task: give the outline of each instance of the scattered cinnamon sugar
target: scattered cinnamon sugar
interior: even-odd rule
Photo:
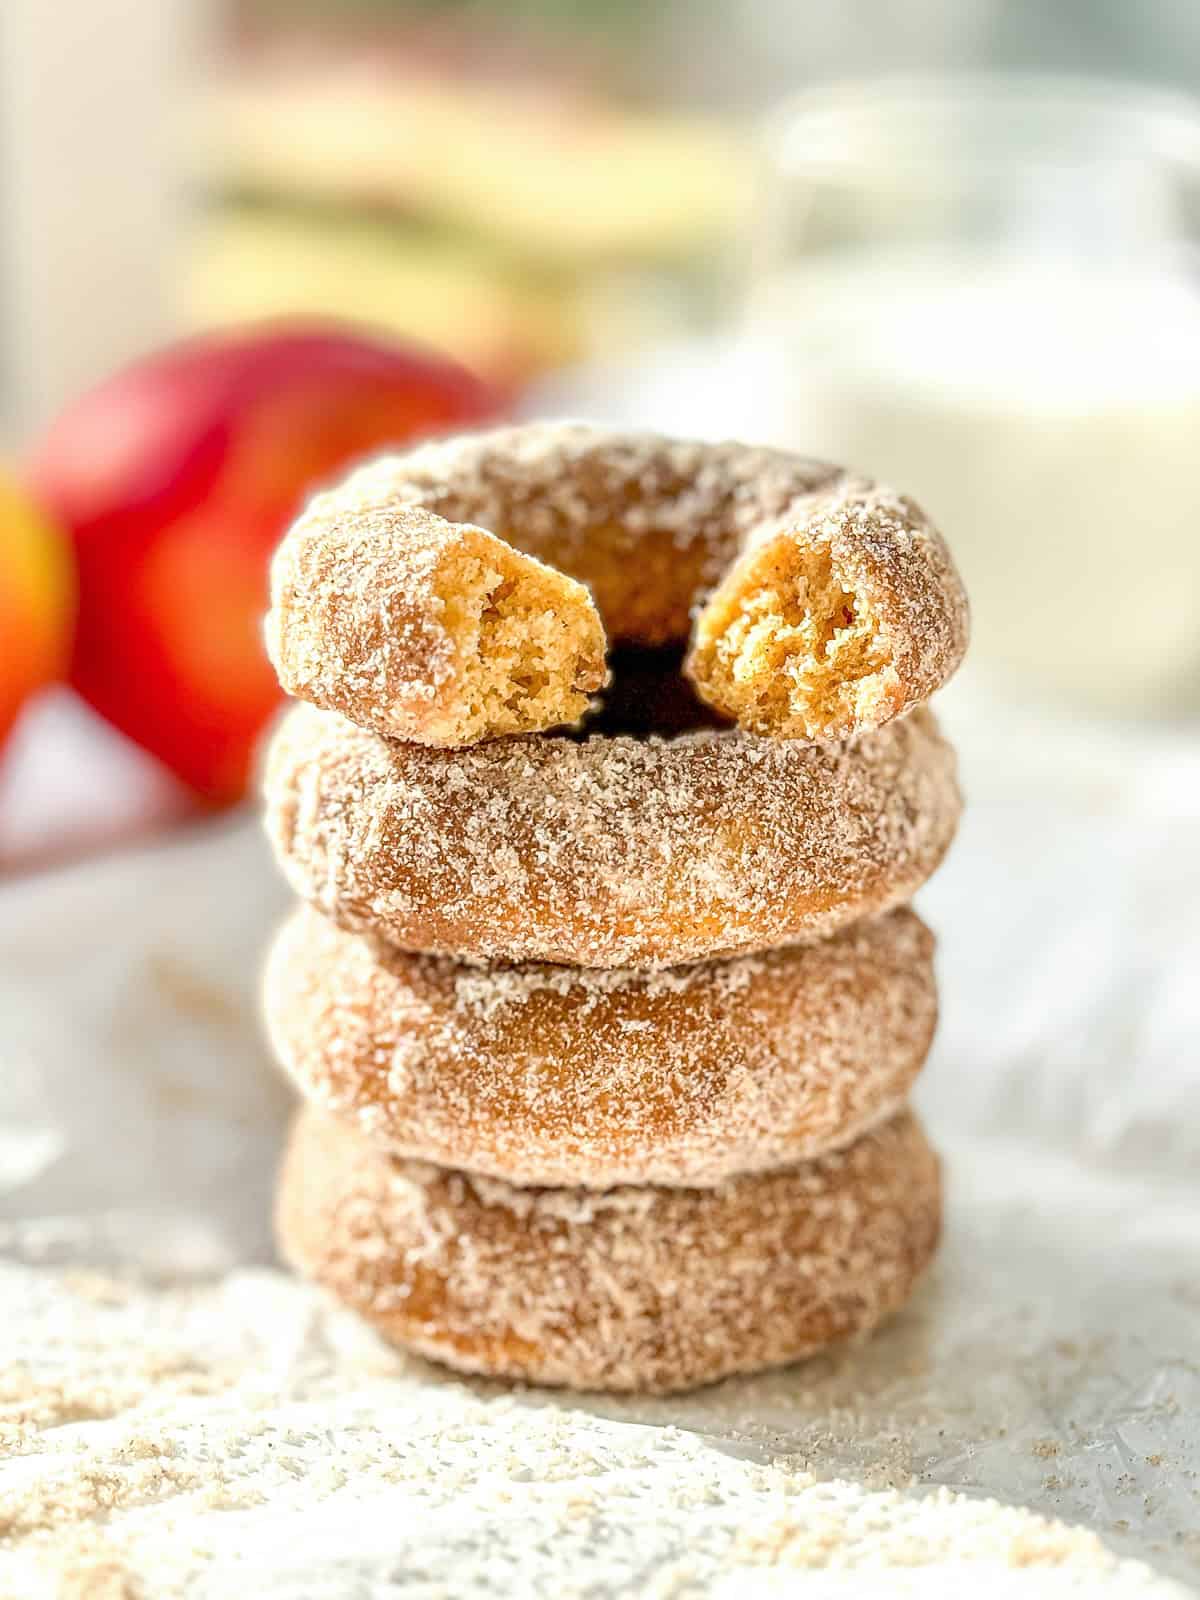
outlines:
[[[55,1270],[3,1266],[5,1294],[26,1313],[6,1323],[6,1359],[45,1393],[64,1369],[128,1400],[117,1416],[40,1428],[23,1456],[4,1461],[3,1496],[17,1528],[0,1541],[0,1594],[23,1600],[186,1600],[251,1593],[259,1600],[382,1592],[396,1585],[396,1528],[405,1530],[405,1571],[429,1571],[460,1600],[488,1600],[499,1591],[597,1596],[791,1593],[802,1573],[829,1573],[829,1583],[928,1596],[995,1584],[1016,1595],[1070,1592],[1180,1600],[1184,1591],[1136,1561],[1119,1560],[1094,1533],[1009,1504],[908,1485],[913,1463],[889,1438],[886,1396],[868,1417],[828,1411],[828,1436],[798,1460],[786,1402],[806,1380],[798,1373],[731,1385],[688,1402],[603,1401],[600,1415],[551,1394],[524,1395],[445,1378],[388,1351],[314,1291],[271,1271],[239,1271],[200,1288],[129,1286],[123,1301],[84,1305]],[[976,1346],[942,1398],[957,1418],[956,1441],[977,1425],[968,1398],[990,1368],[991,1348]],[[903,1358],[904,1341],[847,1353],[847,1383]],[[157,1371],[171,1367],[175,1365],[210,1381],[185,1396],[143,1370],[148,1352]],[[862,1482],[819,1480],[856,1439],[862,1444]],[[779,1420],[764,1456],[744,1432],[754,1414]],[[22,1501],[48,1506],[57,1494],[58,1516],[20,1513]],[[94,1491],[117,1478],[129,1484],[122,1493]],[[154,1472],[156,1458],[179,1470]],[[1060,1585],[1038,1588],[1040,1573]]]

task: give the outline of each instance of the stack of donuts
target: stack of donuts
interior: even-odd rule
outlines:
[[[942,539],[911,500],[829,465],[759,448],[675,441],[572,424],[538,424],[439,441],[369,465],[311,503],[277,550],[267,642],[284,689],[297,698],[270,743],[265,782],[269,836],[300,901],[270,954],[264,995],[273,1049],[304,1097],[281,1174],[277,1222],[285,1255],[395,1342],[463,1370],[584,1388],[668,1391],[786,1362],[870,1329],[903,1304],[933,1254],[940,1229],[939,1165],[906,1101],[936,1026],[932,936],[906,903],[943,858],[960,816],[954,757],[923,702],[955,671],[967,643],[967,601]]]

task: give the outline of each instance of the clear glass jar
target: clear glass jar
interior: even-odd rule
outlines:
[[[765,196],[753,242],[747,316],[754,344],[765,353],[772,434],[798,448],[860,467],[915,495],[943,527],[962,563],[976,612],[975,662],[1021,674],[1050,696],[1126,713],[1192,713],[1200,707],[1200,107],[1166,95],[1081,79],[988,77],[862,82],[806,94],[772,118],[765,135]]]

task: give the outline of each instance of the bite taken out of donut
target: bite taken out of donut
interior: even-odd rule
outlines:
[[[436,441],[370,464],[312,502],[276,553],[267,636],[285,689],[386,735],[447,747],[574,722],[604,678],[604,645],[690,645],[687,670],[702,701],[749,731],[790,740],[834,742],[880,726],[927,698],[955,672],[967,643],[968,613],[962,586],[942,538],[915,504],[880,485],[786,452],[557,423],[535,424]]]
[[[950,678],[962,659],[969,635],[966,598],[944,541],[913,502],[865,480],[841,479],[828,491],[802,498],[778,524],[760,527],[699,612],[685,669],[703,700],[747,730],[778,738],[820,741],[843,739],[885,723],[928,698]]]

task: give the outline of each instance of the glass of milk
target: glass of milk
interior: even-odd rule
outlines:
[[[810,92],[773,118],[766,134],[765,196],[753,242],[747,317],[753,346],[761,355],[768,430],[782,443],[861,468],[915,495],[947,532],[975,603],[975,663],[1028,680],[1047,697],[1126,714],[1190,714],[1200,709],[1200,107],[1133,87],[1077,80],[1005,78],[881,80]]]

